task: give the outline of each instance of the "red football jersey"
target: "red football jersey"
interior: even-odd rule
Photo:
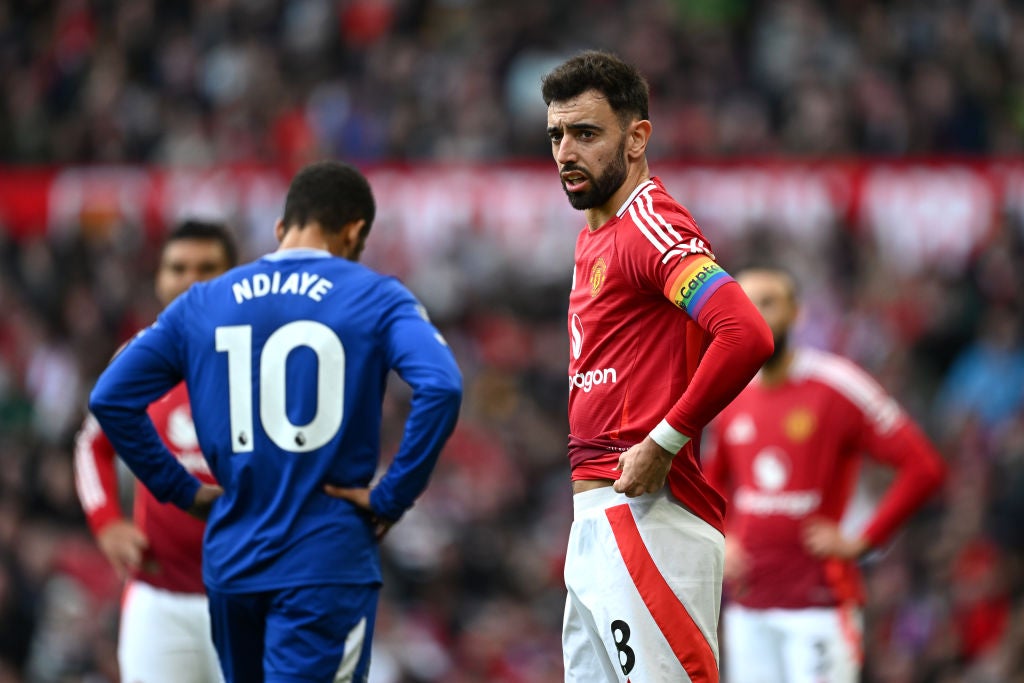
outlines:
[[[135,578],[159,588],[176,592],[203,593],[201,555],[204,524],[173,505],[159,503],[145,487],[136,483],[134,500],[134,522],[148,538],[149,545]],[[123,517],[118,497],[115,452],[94,418],[90,414],[77,437],[75,447],[76,488],[90,527],[96,535],[109,523]],[[192,417],[186,386],[182,383],[149,407],[149,414],[162,440],[187,470],[205,483],[216,483],[199,448]]]
[[[584,227],[577,240],[573,282],[569,300],[568,327],[570,338],[569,386],[569,453],[574,479],[618,478],[617,455],[645,438],[671,410],[687,388],[712,337],[696,321],[701,308],[720,285],[732,281],[714,262],[711,247],[687,211],[668,195],[657,177],[640,184],[613,219],[594,232]],[[698,463],[699,439],[694,438],[676,455],[667,482],[675,496],[701,518],[721,530],[725,501],[706,481]],[[685,290],[675,306],[666,290],[684,280],[695,282],[692,293]],[[706,267],[709,275],[691,272]]]
[[[779,385],[766,386],[757,377],[712,423],[707,476],[729,498],[727,529],[747,553],[750,563],[742,585],[729,585],[730,599],[752,608],[799,608],[862,601],[860,577],[855,563],[815,559],[805,548],[801,538],[804,522],[813,516],[840,522],[852,495],[863,453],[896,468],[897,475],[870,519],[863,535],[874,545],[882,543],[932,493],[942,480],[944,467],[940,457],[897,403],[868,374],[848,360],[826,352],[809,349],[796,349],[787,379]]]

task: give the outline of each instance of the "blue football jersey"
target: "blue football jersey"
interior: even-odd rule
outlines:
[[[144,410],[183,377],[188,386],[199,445],[224,492],[211,509],[204,545],[204,581],[222,592],[248,592],[311,584],[364,584],[380,582],[378,547],[369,517],[350,503],[324,494],[322,486],[367,487],[378,469],[382,404],[388,372],[394,370],[412,389],[411,407],[398,453],[370,494],[374,514],[397,520],[424,489],[442,446],[454,427],[461,399],[461,377],[452,353],[413,295],[398,280],[318,250],[292,249],[276,252],[189,289],[119,353],[99,379],[91,394],[90,407],[122,458],[158,499],[189,508],[199,485],[164,448]]]

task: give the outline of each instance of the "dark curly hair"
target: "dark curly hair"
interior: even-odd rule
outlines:
[[[625,62],[612,53],[596,50],[587,50],[567,60],[542,79],[542,94],[545,104],[549,105],[554,101],[565,101],[590,90],[595,90],[604,96],[622,124],[626,124],[634,117],[640,120],[649,119],[649,88],[646,80],[637,68]]]
[[[346,224],[363,219],[367,222],[361,233],[368,234],[375,216],[375,202],[369,183],[363,174],[352,166],[336,161],[319,161],[306,166],[296,174],[291,183],[286,197],[282,222],[286,231],[293,226],[301,226],[312,221],[317,221],[326,233],[338,233]]]

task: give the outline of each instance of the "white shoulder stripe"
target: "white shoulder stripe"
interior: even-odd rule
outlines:
[[[903,418],[903,410],[895,400],[865,371],[849,360],[831,353],[813,349],[799,349],[793,365],[793,376],[818,380],[834,389],[853,403],[876,427],[880,433],[888,432]]]
[[[634,192],[632,202],[626,207],[634,224],[662,255],[661,263],[667,263],[671,258],[692,253],[709,253],[703,241],[695,237],[691,239],[688,245],[683,244],[684,238],[671,223],[655,210],[651,193],[657,187],[651,180],[639,187],[640,192]]]
[[[106,504],[107,497],[100,480],[91,443],[100,431],[100,427],[93,415],[88,415],[80,432],[76,435],[74,453],[74,468],[76,488],[84,510],[88,513],[92,512]]]
[[[643,193],[637,200],[635,204],[639,216],[641,216],[653,234],[667,247],[673,246],[678,240],[674,240],[663,227],[664,221],[653,212],[653,207],[648,193]]]
[[[628,210],[634,224],[661,253],[667,252],[667,246],[657,237],[650,231],[650,225],[638,215],[637,206],[634,204],[629,206]]]
[[[652,180],[648,179],[636,187],[620,207],[616,213],[617,217],[621,218],[640,193],[641,192],[656,186]]]
[[[650,192],[655,188],[651,187],[643,192],[642,198],[648,213],[652,220],[656,220],[663,228],[672,244],[676,243],[682,240],[683,238],[668,221],[663,218],[661,214],[655,211],[653,205],[653,199]]]
[[[707,249],[707,245],[701,240],[695,237],[690,240],[689,244],[680,243],[666,253],[662,259],[662,263],[666,263],[673,257],[677,256],[684,257],[690,254],[704,254],[714,260],[715,256]]]

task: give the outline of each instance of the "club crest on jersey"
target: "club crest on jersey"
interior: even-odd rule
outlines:
[[[808,408],[797,408],[792,411],[784,418],[783,427],[788,438],[792,441],[798,443],[805,441],[813,434],[816,425],[816,421],[813,413]]]
[[[589,279],[591,294],[595,298],[600,291],[606,278],[607,268],[606,260],[599,256],[591,271]]]

